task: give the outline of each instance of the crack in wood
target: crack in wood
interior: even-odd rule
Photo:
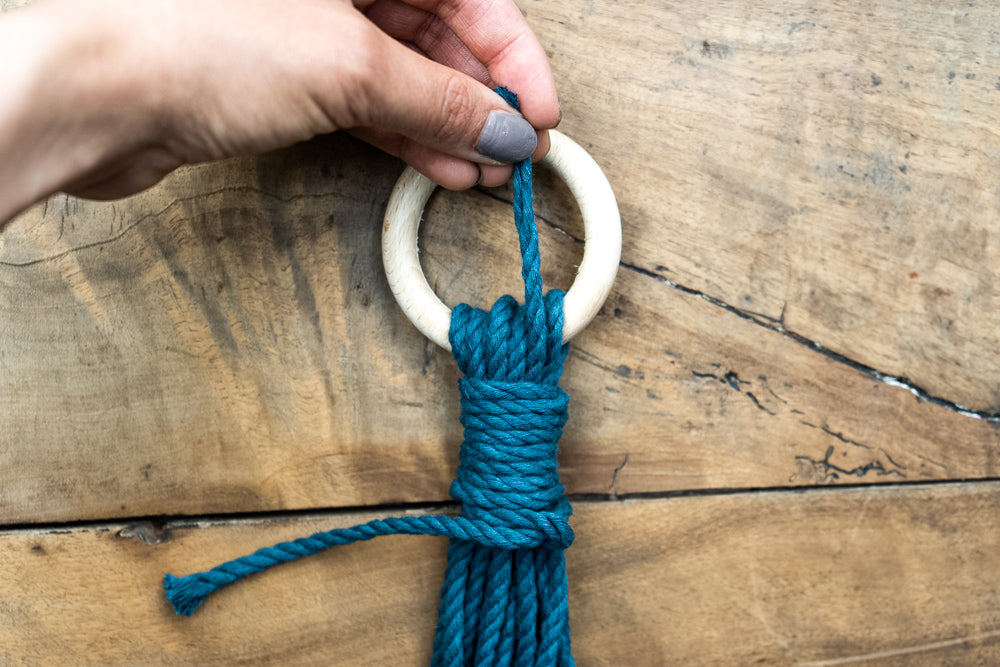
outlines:
[[[735,371],[729,370],[722,376],[712,373],[706,373],[695,371],[691,371],[694,376],[700,378],[709,378],[714,379],[740,393],[747,396],[757,408],[771,416],[777,416],[777,413],[764,406],[753,392],[748,389],[744,390],[744,386],[751,386],[752,382],[741,379]],[[762,375],[760,379],[766,379]]]
[[[618,266],[648,277],[686,294],[700,298],[717,307],[748,321],[775,332],[836,362],[854,369],[881,383],[905,389],[921,400],[948,409],[961,415],[1000,424],[1000,413],[975,410],[948,399],[931,394],[907,378],[886,373],[834,351],[785,327],[784,321],[787,304],[783,305],[781,315],[776,318],[758,312],[736,307],[722,300],[664,277],[653,271],[634,265],[622,260]],[[554,222],[536,212],[535,217],[551,228],[582,244],[584,240],[571,234]],[[510,200],[482,188],[476,188],[477,192],[503,203],[512,204]]]
[[[460,505],[453,501],[334,507],[322,507],[195,515],[172,515],[138,516],[37,523],[25,522],[0,526],[0,534],[22,533],[27,532],[50,535],[68,534],[79,531],[109,532],[149,522],[156,530],[172,530],[195,529],[203,526],[236,521],[248,522],[282,520],[294,521],[320,517],[335,517],[362,512],[375,512],[386,515],[408,513],[440,513],[455,515],[460,511]],[[867,491],[904,489],[914,491],[935,486],[974,486],[1000,483],[1000,477],[923,480],[902,484],[897,481],[857,482],[840,484],[833,486],[822,484],[756,487],[730,487],[685,489],[617,494],[603,493],[567,494],[573,504],[652,500],[712,496],[822,492],[841,493],[857,490]],[[119,535],[115,537],[139,537],[136,535]]]
[[[626,453],[622,462],[614,469],[611,482],[609,489],[609,493],[612,499],[616,499],[618,497],[616,491],[619,475],[626,467],[629,461],[629,453]]]
[[[686,294],[699,298],[740,318],[779,334],[831,360],[860,372],[877,382],[907,390],[920,400],[942,407],[966,417],[984,420],[993,424],[1000,424],[1000,412],[989,412],[972,409],[945,398],[933,395],[911,381],[907,378],[886,373],[827,348],[821,344],[786,328],[783,323],[784,309],[780,320],[760,313],[735,307],[719,299],[666,278],[652,271],[621,261],[620,267],[650,278]]]
[[[800,419],[800,423],[805,426],[819,430],[831,436],[844,443],[867,450],[873,450],[872,446],[848,438],[841,433],[832,431],[827,425],[816,425]]]
[[[147,220],[161,217],[175,206],[225,193],[247,193],[254,194],[287,204],[303,199],[324,199],[336,196],[342,196],[343,193],[300,194],[284,197],[253,186],[227,186],[185,197],[176,198],[160,209],[143,214],[127,226],[120,225],[118,232],[107,238],[66,249],[57,253],[22,262],[15,262],[0,260],[0,266],[15,268],[23,268],[55,260],[80,251],[108,245],[118,241]],[[66,210],[63,214],[64,218],[69,215],[68,204],[70,197],[66,196]],[[46,200],[43,217],[47,211],[48,200]]]
[[[806,456],[796,456],[795,460],[807,468],[814,474],[814,478],[823,482],[839,481],[840,475],[853,476],[861,478],[872,472],[879,476],[894,476],[905,479],[907,475],[900,470],[886,468],[884,463],[876,458],[862,465],[849,469],[838,466],[830,461],[835,451],[835,447],[831,445],[827,448],[824,458],[819,460]]]

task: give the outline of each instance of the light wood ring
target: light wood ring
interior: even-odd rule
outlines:
[[[558,131],[550,130],[551,149],[541,163],[551,166],[567,185],[577,201],[584,222],[585,234],[584,254],[574,282],[565,297],[563,340],[568,341],[582,330],[596,315],[609,293],[620,261],[621,243],[621,220],[615,196],[605,175],[590,155],[576,143]],[[417,171],[408,167],[399,178],[389,200],[384,220],[382,242],[383,261],[389,285],[402,310],[418,329],[431,340],[450,351],[449,334],[451,311],[437,296],[427,281],[419,262],[417,236],[423,210],[436,185]]]

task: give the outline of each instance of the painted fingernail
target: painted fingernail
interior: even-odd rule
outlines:
[[[500,110],[494,110],[490,114],[476,145],[476,151],[485,157],[505,163],[516,162],[530,157],[537,145],[537,136],[535,130],[523,117]]]

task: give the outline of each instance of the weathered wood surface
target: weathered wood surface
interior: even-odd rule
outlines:
[[[683,489],[996,476],[1000,301],[993,275],[998,261],[1000,10],[989,3],[774,1],[755,8],[733,3],[527,2],[521,4],[552,58],[566,112],[562,129],[582,142],[606,169],[622,206],[625,238],[622,274],[603,315],[577,340],[564,383],[575,398],[562,456],[571,492],[618,494]],[[0,468],[0,515],[5,523],[166,514],[345,506],[444,499],[459,443],[454,365],[402,319],[386,288],[377,256],[379,219],[400,164],[350,140],[335,136],[262,157],[183,170],[153,190],[124,202],[97,204],[57,197],[25,215],[0,235]],[[502,191],[436,195],[424,231],[424,264],[444,298],[484,303],[516,285],[515,243]],[[549,283],[566,287],[579,254],[579,221],[565,192],[548,179],[538,189]]]
[[[619,502],[578,503],[574,521],[578,540],[568,553],[575,654],[580,665],[636,666],[691,665],[998,664],[1000,656],[1000,483],[758,493]],[[341,548],[277,569],[214,595],[190,620],[173,615],[157,586],[164,571],[190,572],[271,542],[370,518],[371,513],[235,521],[152,527],[111,525],[56,532],[25,530],[0,534],[0,662],[7,664],[270,664],[427,665],[447,543],[439,538],[392,537]]]
[[[602,315],[575,341],[563,384],[574,397],[560,461],[571,493],[609,496],[697,489],[694,497],[576,503],[577,542],[568,554],[575,652],[581,665],[742,664],[1000,664],[1000,482],[1000,385],[1000,294],[994,272],[1000,253],[1000,7],[986,3],[773,0],[758,4],[521,1],[552,60],[565,110],[562,130],[585,145],[608,173],[622,206],[625,244],[620,278]],[[388,511],[376,505],[444,500],[460,442],[455,365],[409,325],[392,302],[378,261],[379,223],[400,164],[348,138],[334,135],[265,156],[185,169],[143,195],[107,205],[54,197],[0,233],[0,471],[0,549],[0,663],[233,664],[427,664],[446,547],[441,539],[384,538],[292,564],[215,596],[193,620],[173,617],[157,587],[164,571],[191,572],[281,539],[360,521]],[[435,195],[421,232],[423,265],[443,299],[484,304],[517,287],[516,243],[504,189]],[[537,192],[546,282],[565,289],[582,254],[580,220],[564,188],[542,172]],[[159,529],[132,517],[347,507],[369,510],[173,522]],[[772,491],[767,487],[979,479],[969,483]],[[101,521],[56,529],[43,522]],[[0,0],[0,10],[27,2]]]

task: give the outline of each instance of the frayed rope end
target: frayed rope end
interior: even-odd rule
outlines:
[[[163,583],[167,598],[171,603],[176,613],[188,617],[192,615],[201,605],[208,596],[218,588],[210,582],[204,580],[200,573],[182,577],[176,577],[170,574],[165,574]]]

